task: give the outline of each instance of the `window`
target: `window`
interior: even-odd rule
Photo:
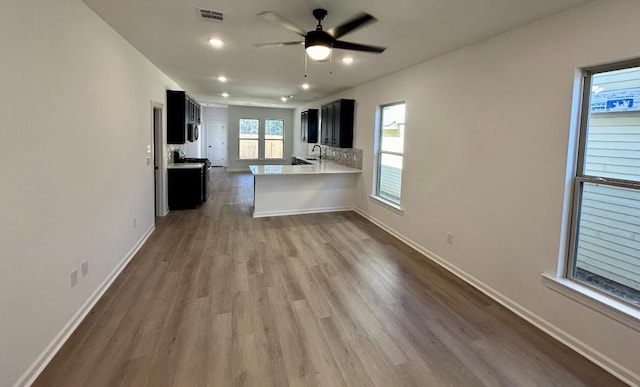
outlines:
[[[640,307],[640,61],[635,61],[587,70],[584,75],[584,83],[578,156],[574,185],[570,248],[566,276]]]
[[[259,159],[259,119],[239,119],[239,159]]]
[[[264,154],[266,159],[283,159],[284,134],[284,120],[271,120],[267,119],[265,122],[265,150]]]
[[[284,156],[284,120],[268,119],[264,120],[264,132],[260,128],[260,119],[239,119],[239,159],[282,159]]]
[[[380,118],[378,124],[377,132],[378,139],[376,160],[377,166],[376,170],[377,174],[375,185],[375,196],[391,203],[396,206],[400,207],[404,140],[405,122],[405,103],[396,103],[394,104],[380,106]]]

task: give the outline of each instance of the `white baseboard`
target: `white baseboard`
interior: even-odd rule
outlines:
[[[505,307],[517,315],[535,326],[591,361],[613,375],[632,386],[640,386],[640,376],[595,349],[533,313],[519,304],[455,266],[436,254],[391,228],[379,220],[367,214],[360,209],[356,207],[354,211],[400,240],[421,254],[426,258],[436,263]]]
[[[44,350],[25,372],[15,383],[13,387],[31,386],[37,378],[64,344],[111,285],[120,274],[135,255],[144,244],[155,229],[155,224],[151,226],[103,282],[85,302],[69,321],[64,326]]]
[[[302,209],[298,209],[279,211],[263,211],[255,212],[254,210],[253,217],[256,218],[267,217],[296,215],[318,213],[336,212],[349,211],[354,211],[354,206],[347,206],[345,207],[334,207],[322,208]]]

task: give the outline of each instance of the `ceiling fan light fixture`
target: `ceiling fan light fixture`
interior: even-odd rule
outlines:
[[[331,53],[331,49],[329,46],[318,44],[306,47],[306,52],[311,59],[319,61],[326,60]]]
[[[310,31],[305,37],[305,50],[308,55],[312,60],[321,61],[325,60],[331,55],[332,47],[332,38],[329,34],[324,31],[320,30]]]

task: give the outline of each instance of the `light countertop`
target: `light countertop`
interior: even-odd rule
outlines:
[[[171,163],[166,167],[169,169],[199,169],[203,167],[204,167],[204,163]]]
[[[253,175],[292,175],[315,174],[338,174],[361,173],[360,169],[353,168],[327,160],[322,160],[313,164],[305,165],[250,165],[249,167]]]

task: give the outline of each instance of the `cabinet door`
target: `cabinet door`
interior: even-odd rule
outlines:
[[[191,209],[197,208],[201,203],[203,199],[203,180],[202,169],[174,169],[168,168],[168,202],[170,210]]]
[[[341,129],[341,102],[337,101],[332,104],[333,113],[333,117],[332,126],[333,126],[331,143],[330,145],[336,147],[340,147]]]
[[[175,91],[167,90],[167,144],[184,144],[186,137],[186,124],[185,120],[186,110],[185,94],[181,91]]]
[[[184,103],[185,107],[184,113],[185,112],[184,120],[185,126],[190,122],[190,115],[191,105],[189,99],[185,97]]]
[[[318,143],[318,109],[310,109],[308,110],[307,133],[307,139],[308,143]]]
[[[349,100],[345,99],[340,101],[341,110],[340,115],[339,136],[338,134],[337,146],[344,148],[351,148],[353,141],[353,130],[355,102],[354,100]]]
[[[301,114],[301,138],[302,142],[307,140],[308,126],[308,112],[304,110]]]
[[[333,121],[333,116],[332,112],[331,105],[326,105],[321,107],[321,139],[322,137],[321,143],[324,145],[331,145],[331,140],[334,134],[329,132],[332,131],[332,125],[329,120]]]

